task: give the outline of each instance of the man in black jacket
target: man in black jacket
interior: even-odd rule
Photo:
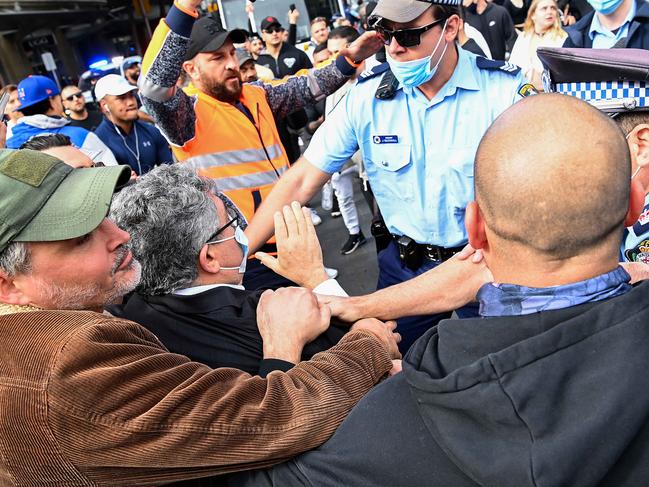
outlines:
[[[493,59],[502,60],[506,60],[511,52],[517,36],[512,19],[508,11],[502,6],[486,0],[470,0],[464,11],[465,22],[479,31],[484,37],[490,49]]]
[[[643,190],[631,178],[629,151],[623,136],[613,121],[586,103],[567,96],[546,94],[524,99],[504,112],[487,131],[478,150],[475,165],[476,200],[467,209],[466,221],[471,245],[482,250],[495,280],[479,289],[482,318],[443,321],[414,344],[403,363],[403,372],[374,388],[366,395],[325,445],[271,470],[236,476],[231,485],[388,486],[466,487],[487,486],[601,486],[629,487],[649,484],[649,358],[647,283],[632,289],[627,273],[617,263],[620,239],[625,225],[636,220],[643,203]],[[529,127],[535,127],[535,137],[528,137]]]
[[[265,17],[261,23],[261,29],[266,48],[258,58],[257,63],[270,69],[278,80],[296,73],[301,70],[312,68],[313,66],[307,54],[287,42],[282,42],[282,36],[284,29],[278,19],[274,17]],[[300,156],[300,149],[298,141],[298,131],[307,125],[308,120],[305,110],[298,110],[281,119],[276,117],[276,122],[281,140],[286,150],[291,163],[295,162]]]
[[[649,2],[645,0],[617,0],[612,3],[598,0],[588,0],[595,10],[584,16],[577,23],[565,29],[568,35],[563,47],[593,48],[606,48],[619,47],[649,49]]]
[[[213,189],[213,180],[196,176],[192,170],[180,165],[170,165],[152,170],[134,185],[124,188],[113,200],[110,217],[123,229],[129,231],[131,249],[142,266],[142,279],[135,292],[124,305],[109,307],[112,314],[138,322],[153,332],[170,351],[183,354],[212,367],[232,367],[263,376],[272,369],[289,369],[293,364],[262,361],[262,339],[257,326],[257,308],[262,291],[246,291],[241,284],[248,256],[244,230],[246,221],[229,199]],[[266,260],[274,269],[304,286],[326,294],[346,294],[335,281],[329,280],[323,266],[319,244],[308,213],[304,213],[299,207],[286,210],[284,219],[279,224],[302,229],[299,236],[289,238],[289,231],[278,233],[279,258]],[[333,326],[302,350],[304,359],[333,346],[349,330],[349,324]],[[219,229],[213,231],[217,220]]]

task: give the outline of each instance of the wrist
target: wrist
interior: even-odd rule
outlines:
[[[296,364],[301,361],[301,357],[303,345],[293,344],[274,344],[272,341],[264,339],[263,342],[263,359],[269,359],[280,360]]]
[[[309,279],[305,281],[304,286],[310,289],[314,289],[315,288],[329,279],[329,277],[323,267],[322,269],[312,274]]]

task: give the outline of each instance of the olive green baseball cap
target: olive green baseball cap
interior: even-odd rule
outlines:
[[[82,236],[94,230],[107,215],[114,191],[129,181],[131,171],[125,166],[74,169],[55,157],[37,151],[27,150],[0,150],[0,253],[12,242],[37,242],[63,240]]]

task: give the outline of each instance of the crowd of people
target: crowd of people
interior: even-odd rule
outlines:
[[[33,75],[3,89],[6,122],[0,128],[0,260],[0,485],[354,486],[562,486],[635,487],[649,484],[648,354],[649,230],[649,1],[645,0],[502,0],[352,0],[341,17],[311,19],[309,40],[296,42],[299,9],[260,19],[260,37],[245,28],[223,29],[218,18],[201,14],[201,0],[177,0],[156,28],[144,56],[94,80],[90,95],[74,84],[60,89],[48,76]],[[354,191],[361,191],[371,210],[379,271],[376,293],[350,297],[324,262],[316,228],[322,219],[309,204],[322,194],[323,207],[341,219],[349,235],[339,251],[348,256],[371,239],[361,229]]]

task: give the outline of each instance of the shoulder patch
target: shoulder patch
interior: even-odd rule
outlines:
[[[484,57],[478,56],[476,59],[476,64],[479,69],[492,70],[498,70],[514,75],[518,74],[522,70],[518,66],[505,61],[488,59]]]
[[[522,97],[525,97],[538,94],[538,90],[533,85],[529,83],[524,83],[526,84],[521,85],[518,90],[518,94]]]
[[[359,77],[357,83],[362,83],[367,80],[376,77],[376,76],[385,72],[389,69],[389,64],[386,62],[374,67],[372,70],[362,73]]]

